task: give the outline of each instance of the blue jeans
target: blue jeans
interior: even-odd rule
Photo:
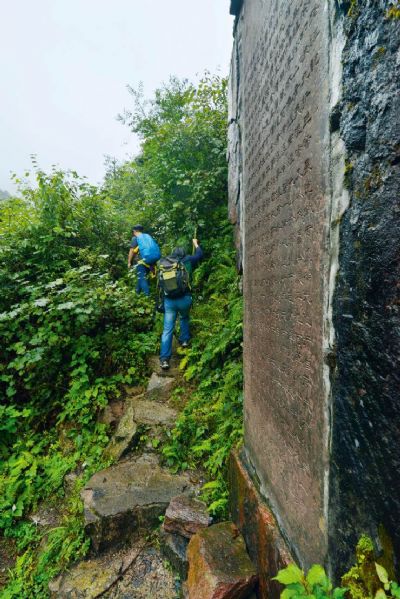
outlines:
[[[189,294],[182,297],[174,299],[170,298],[165,298],[164,326],[161,341],[160,359],[170,359],[172,352],[172,342],[175,325],[178,314],[180,315],[180,332],[179,341],[181,342],[189,341],[190,337],[189,320],[189,314],[192,303],[192,298]]]
[[[142,291],[146,296],[150,296],[150,290],[148,280],[149,269],[141,263],[136,265],[137,282],[136,289],[136,293],[140,294]]]

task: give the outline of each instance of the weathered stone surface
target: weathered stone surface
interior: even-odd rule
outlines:
[[[244,208],[244,261],[245,331],[244,348],[245,388],[245,443],[263,488],[289,536],[307,564],[324,561],[327,549],[327,532],[325,520],[324,489],[328,459],[328,395],[324,377],[324,331],[325,289],[329,259],[327,251],[330,206],[329,139],[329,22],[326,6],[318,0],[300,1],[244,0],[235,29],[236,42],[232,57],[232,83],[239,91],[231,90],[232,107],[238,114],[231,114],[232,145],[240,145],[232,162],[231,176],[241,177]],[[235,203],[240,206],[240,186],[230,183],[229,188]]]
[[[257,484],[252,480],[246,466],[246,458],[243,450],[240,454],[235,451],[230,455],[229,474],[229,505],[232,518],[244,537],[249,554],[259,573],[258,595],[259,599],[279,599],[282,585],[270,579],[282,568],[286,567],[289,563],[294,561],[279,530],[278,526],[274,517],[257,488]]]
[[[230,522],[224,522],[210,527],[201,531],[191,538],[187,551],[189,563],[188,585],[189,599],[243,599],[251,593],[257,581],[256,571],[247,554],[243,538],[234,524]]]
[[[95,474],[88,482],[81,494],[84,504],[85,529],[91,538],[94,551],[100,551],[112,545],[118,546],[130,540],[143,528],[150,528],[158,523],[159,516],[163,515],[172,497],[190,490],[190,483],[186,477],[171,474],[160,467],[156,455],[142,455],[141,457],[122,462]]]
[[[119,422],[115,432],[105,452],[107,456],[109,456],[117,460],[127,452],[135,442],[138,429],[138,425],[134,418],[134,409],[132,405],[127,406],[125,411]]]
[[[162,552],[165,557],[171,564],[174,570],[178,572],[182,580],[186,580],[188,573],[188,567],[187,548],[189,541],[188,539],[178,534],[169,533],[165,531],[164,527],[162,527],[160,533],[160,543]]]
[[[122,552],[116,555],[108,554],[99,558],[86,560],[73,565],[69,570],[56,578],[49,583],[49,589],[52,599],[94,599],[109,588],[119,577],[121,572],[125,569],[138,552],[138,548],[134,548],[128,551]]]
[[[121,579],[109,592],[104,595],[104,599],[177,599],[179,596],[178,590],[174,575],[166,565],[159,551],[153,547],[147,547],[141,551],[134,563],[128,570]]]
[[[60,525],[60,522],[62,518],[62,514],[60,513],[60,509],[53,505],[49,505],[45,503],[42,503],[37,510],[33,513],[29,515],[29,520],[37,526],[41,528],[54,528]]]
[[[400,175],[400,95],[399,91],[400,41],[400,20],[388,18],[385,2],[358,2],[354,17],[343,17],[344,45],[342,56],[342,97],[339,102],[340,118],[337,134],[344,141],[348,206],[340,221],[340,239],[335,293],[333,299],[333,321],[336,335],[332,377],[332,415],[333,421],[329,500],[329,551],[337,575],[344,571],[354,560],[354,547],[361,533],[366,532],[378,542],[379,527],[383,526],[392,538],[396,555],[400,557],[400,489],[399,480],[400,446],[398,439],[400,427],[399,377],[400,340],[399,281],[400,214],[399,203]]]
[[[16,545],[14,539],[4,538],[0,533],[0,589],[5,586],[9,578],[10,572],[14,566],[17,556],[17,550]]]
[[[111,401],[100,413],[98,419],[99,422],[107,425],[116,426],[119,421],[123,415],[125,408],[125,401],[122,399],[117,399]]]
[[[77,479],[78,481],[79,476],[78,472],[74,471],[76,472],[71,472],[65,475],[63,482],[63,488],[66,495],[70,494],[73,490],[75,486]]]
[[[150,399],[161,401],[169,399],[170,394],[175,384],[175,378],[168,376],[167,377],[159,375],[153,372],[150,379],[147,387],[146,396]]]
[[[144,427],[150,427],[149,434],[150,437],[156,437],[162,435],[166,429],[173,427],[177,418],[177,412],[163,403],[144,398],[148,395],[143,396],[139,396],[126,399],[125,411],[119,422],[116,430],[106,450],[106,454],[116,460],[123,456],[132,448],[133,448],[138,440],[140,430]]]
[[[183,494],[172,499],[165,513],[164,527],[165,531],[178,534],[190,539],[196,533],[200,530],[207,527],[211,524],[212,520],[209,515],[206,504],[199,500]]]
[[[174,425],[177,418],[177,412],[164,404],[152,400],[140,399],[133,404],[133,419],[139,424],[143,424],[151,426],[157,426],[170,427]]]
[[[143,395],[145,388],[142,386],[130,386],[126,385],[124,388],[125,393],[128,398],[138,397],[139,396]]]
[[[229,92],[229,212],[232,222],[241,225],[244,259],[245,332],[244,351],[245,377],[245,444],[249,462],[295,556],[305,566],[324,561],[337,576],[351,564],[355,544],[361,533],[367,531],[377,542],[380,525],[392,535],[396,553],[400,556],[400,488],[398,481],[400,446],[393,443],[400,426],[399,382],[400,340],[400,316],[398,305],[400,226],[399,195],[400,179],[400,96],[399,92],[400,20],[391,18],[386,2],[328,2],[292,0],[231,0],[231,11],[236,15]]]

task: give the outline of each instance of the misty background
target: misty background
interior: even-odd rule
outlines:
[[[3,2],[1,9],[2,34],[0,38],[0,190],[16,191],[10,176],[13,172],[22,177],[31,167],[30,154],[35,154],[40,168],[47,170],[53,165],[76,171],[93,183],[99,183],[104,175],[105,155],[121,160],[136,154],[139,147],[138,139],[115,117],[125,109],[132,106],[133,101],[126,88],[128,84],[135,88],[143,81],[146,98],[172,75],[195,80],[206,70],[228,75],[233,21],[229,13],[229,0],[204,0],[200,3],[193,0],[113,0],[40,0],[37,4],[27,0],[20,0],[12,4]]]

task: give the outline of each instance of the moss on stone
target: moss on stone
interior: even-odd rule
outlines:
[[[348,587],[348,599],[373,599],[378,589],[382,587],[376,571],[375,562],[377,562],[386,569],[390,578],[394,578],[394,554],[392,541],[382,525],[379,529],[379,538],[382,549],[382,554],[378,557],[376,554],[373,542],[368,536],[362,536],[359,541],[356,548],[356,565],[351,568],[342,578],[342,586]]]
[[[396,0],[398,1],[394,4],[387,10],[386,14],[386,18],[395,20],[400,19],[400,4],[399,0]]]
[[[374,548],[372,540],[366,536],[362,536],[359,541],[356,548],[356,565],[351,568],[342,578],[342,585],[349,589],[349,597],[352,599],[362,599],[373,598],[379,586],[379,581],[376,574]]]
[[[365,191],[369,192],[380,187],[382,183],[382,175],[380,171],[379,166],[375,165],[370,175],[365,179],[364,184]]]
[[[347,15],[348,13],[348,16],[355,19],[359,16],[360,12],[360,9],[358,4],[358,0],[350,0],[350,5]]]
[[[344,178],[344,188],[349,189],[351,185],[352,175],[354,164],[347,160],[345,161]]]

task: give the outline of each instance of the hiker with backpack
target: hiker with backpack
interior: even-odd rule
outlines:
[[[167,371],[172,352],[172,344],[174,329],[178,314],[180,318],[180,331],[179,342],[182,347],[188,347],[190,337],[189,314],[192,303],[191,286],[191,274],[193,269],[203,257],[203,252],[196,238],[192,240],[195,250],[194,255],[188,255],[182,247],[175,248],[170,256],[161,259],[159,265],[158,281],[164,306],[164,322],[161,340],[160,367]]]
[[[135,225],[132,229],[133,236],[131,242],[128,257],[128,269],[130,269],[134,259],[138,258],[136,265],[137,282],[136,289],[136,293],[140,294],[142,292],[147,296],[151,295],[148,281],[148,277],[154,268],[155,263],[160,259],[161,253],[158,244],[149,234],[145,233],[142,225]]]

